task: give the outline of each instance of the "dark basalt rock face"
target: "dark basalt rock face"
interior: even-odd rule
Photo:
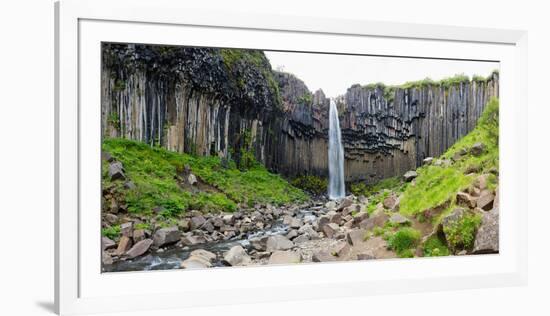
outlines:
[[[311,93],[302,81],[291,74],[272,71],[268,59],[259,51],[233,50],[229,53],[221,49],[122,44],[104,44],[102,70],[102,132],[104,137],[122,137],[162,146],[170,150],[201,155],[216,155],[239,160],[243,150],[252,151],[257,159],[271,170],[290,176],[304,174],[328,176],[328,118],[329,100],[321,90]],[[345,150],[345,172],[347,181],[358,180],[376,181],[383,178],[402,174],[420,165],[425,157],[440,155],[457,140],[473,129],[487,102],[493,96],[498,97],[498,74],[494,74],[488,81],[465,81],[447,86],[429,85],[405,89],[353,85],[337,101]]]

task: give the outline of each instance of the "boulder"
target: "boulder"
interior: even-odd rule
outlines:
[[[349,231],[346,236],[346,238],[349,244],[353,246],[357,246],[364,243],[365,242],[365,238],[367,231],[364,229],[356,229]]]
[[[193,256],[185,260],[181,263],[180,267],[184,269],[201,269],[208,268],[212,267],[212,263],[205,259],[201,257],[197,257]]]
[[[178,221],[178,225],[177,223],[179,229],[184,232],[189,231],[190,227],[190,220],[188,219],[182,219]]]
[[[490,211],[483,213],[482,221],[480,226],[477,231],[472,252],[476,254],[491,253],[499,253],[499,208],[495,208]]]
[[[474,187],[475,187],[482,191],[482,190],[486,190],[488,186],[488,179],[489,175],[487,174],[482,174],[477,177],[474,182]]]
[[[333,223],[330,223],[323,226],[323,232],[327,238],[332,238],[336,235],[339,230],[339,226],[337,224]]]
[[[476,200],[471,196],[467,193],[463,192],[458,192],[456,198],[457,204],[460,206],[462,206],[470,208],[475,208],[476,206]]]
[[[339,204],[336,210],[338,212],[342,211],[343,209],[352,205],[353,203],[353,197],[349,196],[347,197],[342,199]]]
[[[343,241],[339,242],[331,248],[331,254],[336,256],[340,259],[342,260],[344,259],[348,259],[351,251],[351,247],[350,246],[347,242]]]
[[[117,223],[118,221],[118,216],[115,215],[110,213],[106,213],[108,214],[105,214],[105,218],[106,222],[112,225]]]
[[[111,255],[108,252],[104,251],[102,253],[102,264],[105,265],[109,265],[113,264],[113,259]]]
[[[492,192],[487,191],[483,191],[477,201],[477,207],[478,207],[486,211],[488,211],[492,209],[494,204],[495,196]]]
[[[399,199],[393,194],[384,199],[383,204],[383,206],[387,209],[394,211],[398,210],[399,200]]]
[[[403,178],[405,182],[410,182],[418,176],[417,172],[412,170],[411,171],[407,171],[403,176]]]
[[[133,235],[133,241],[135,242],[139,242],[145,239],[146,237],[146,235],[145,230],[141,229],[136,229],[138,230],[134,230]]]
[[[132,241],[129,237],[125,236],[122,236],[119,241],[118,246],[115,253],[120,256],[121,255],[127,252],[132,246]]]
[[[268,264],[291,264],[300,263],[301,261],[301,256],[299,253],[292,251],[274,251],[269,258]]]
[[[103,251],[110,249],[112,249],[116,248],[117,244],[112,240],[107,237],[103,236],[101,240],[102,248]]]
[[[424,165],[428,165],[432,163],[434,159],[433,157],[427,157],[423,159],[423,163]]]
[[[190,173],[187,178],[188,183],[193,186],[194,185],[198,182],[198,181],[195,175],[191,173]]]
[[[133,233],[133,223],[131,222],[127,222],[120,225],[120,233],[122,236],[131,237],[132,237]]]
[[[173,227],[162,228],[156,231],[153,237],[154,244],[156,247],[160,247],[171,244],[175,243],[180,240],[181,235],[179,231],[177,226],[171,226]]]
[[[271,252],[273,252],[279,250],[287,250],[291,249],[294,245],[294,243],[284,236],[280,235],[272,235],[274,236],[269,236],[266,242],[266,251]]]
[[[190,219],[190,229],[193,230],[194,230],[201,227],[206,221],[206,219],[201,215],[197,216],[195,216]]]
[[[251,260],[250,256],[248,255],[243,247],[239,245],[233,247],[228,251],[224,254],[224,262],[232,266],[242,266],[250,264]]]
[[[200,243],[201,242],[194,237],[195,236],[189,235],[184,235],[180,240],[182,245],[185,246],[191,246],[196,245]]]
[[[286,236],[288,239],[292,239],[298,236],[298,231],[295,229],[293,229],[289,231],[286,235]]]
[[[263,236],[265,237],[250,239],[250,243],[253,248],[257,251],[265,251],[267,247],[267,241],[269,237],[267,236]]]
[[[312,261],[315,262],[328,262],[337,261],[340,259],[337,257],[332,255],[329,251],[325,250],[318,250],[314,252],[312,256]]]
[[[475,156],[479,156],[483,154],[485,152],[486,148],[485,144],[481,143],[482,142],[478,142],[474,144],[473,144],[471,148],[470,149],[470,153]]]
[[[307,234],[303,234],[293,239],[293,242],[296,244],[300,244],[308,241],[312,238]]]
[[[315,239],[319,238],[319,234],[313,228],[310,224],[306,224],[303,226],[299,228],[298,233],[302,235],[306,235],[311,239]]]
[[[391,223],[399,225],[409,223],[410,221],[409,219],[398,213],[396,213],[392,215],[389,220]]]
[[[375,255],[374,255],[373,251],[369,250],[365,250],[355,255],[357,256],[357,260],[369,260],[376,259]]]
[[[302,222],[301,220],[295,217],[293,217],[289,225],[291,229],[297,229],[301,227],[303,223]]]
[[[363,247],[365,247],[362,249],[367,249],[371,252],[375,259],[379,259],[394,258],[396,257],[396,254],[388,249],[388,246],[386,241],[381,237],[373,237],[368,239],[365,243]]]
[[[375,227],[382,227],[389,218],[388,215],[383,212],[377,212],[372,216],[364,220],[359,223],[359,227],[368,231],[373,229]]]
[[[136,243],[131,249],[126,252],[126,255],[131,259],[135,258],[142,255],[148,251],[150,247],[153,243],[153,240],[149,239],[145,239]]]
[[[202,249],[196,249],[190,253],[190,257],[200,257],[210,262],[211,264],[217,257],[217,255],[209,251]]]
[[[326,203],[325,206],[329,211],[335,210],[337,205],[338,204],[334,201],[330,201]]]
[[[112,181],[125,179],[126,177],[124,173],[124,169],[121,162],[113,162],[109,164],[108,174],[111,180]]]

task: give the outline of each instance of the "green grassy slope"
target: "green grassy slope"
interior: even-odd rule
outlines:
[[[239,202],[248,207],[257,203],[270,203],[279,205],[307,199],[307,195],[279,176],[268,172],[262,165],[254,164],[250,169],[243,171],[237,169],[233,162],[224,168],[218,157],[198,157],[186,154],[171,152],[161,148],[153,147],[135,141],[120,139],[107,139],[103,141],[102,150],[109,153],[125,167],[127,178],[136,185],[132,188],[125,188],[123,181],[111,181],[108,176],[108,163],[104,162],[102,170],[103,188],[122,192],[130,213],[151,214],[154,208],[161,207],[165,216],[174,216],[190,209],[194,209],[206,211],[235,211]],[[199,180],[201,184],[198,189],[186,188],[186,165]]]

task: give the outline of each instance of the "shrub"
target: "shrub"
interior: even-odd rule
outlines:
[[[437,256],[448,256],[450,253],[449,249],[441,239],[436,236],[431,236],[423,245],[422,247],[424,256],[428,257]]]
[[[311,193],[315,195],[320,195],[326,193],[328,186],[328,182],[326,178],[322,178],[317,176],[309,175],[305,175],[303,176],[299,176],[295,178],[291,181],[291,184],[296,187]]]
[[[405,227],[400,229],[389,238],[388,243],[389,247],[396,252],[399,256],[407,254],[407,250],[413,249],[417,246],[420,239],[421,235],[419,231],[409,227]]]
[[[445,226],[443,229],[447,242],[452,250],[465,249],[471,249],[473,246],[475,240],[475,236],[477,229],[481,223],[481,215],[477,214],[466,214],[456,221]]]

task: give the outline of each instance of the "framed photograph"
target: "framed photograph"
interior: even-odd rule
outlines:
[[[526,33],[522,31],[289,17],[192,10],[177,1],[66,1],[56,2],[56,305],[59,315],[198,306],[517,285],[526,283],[526,211],[519,202],[526,199]]]

